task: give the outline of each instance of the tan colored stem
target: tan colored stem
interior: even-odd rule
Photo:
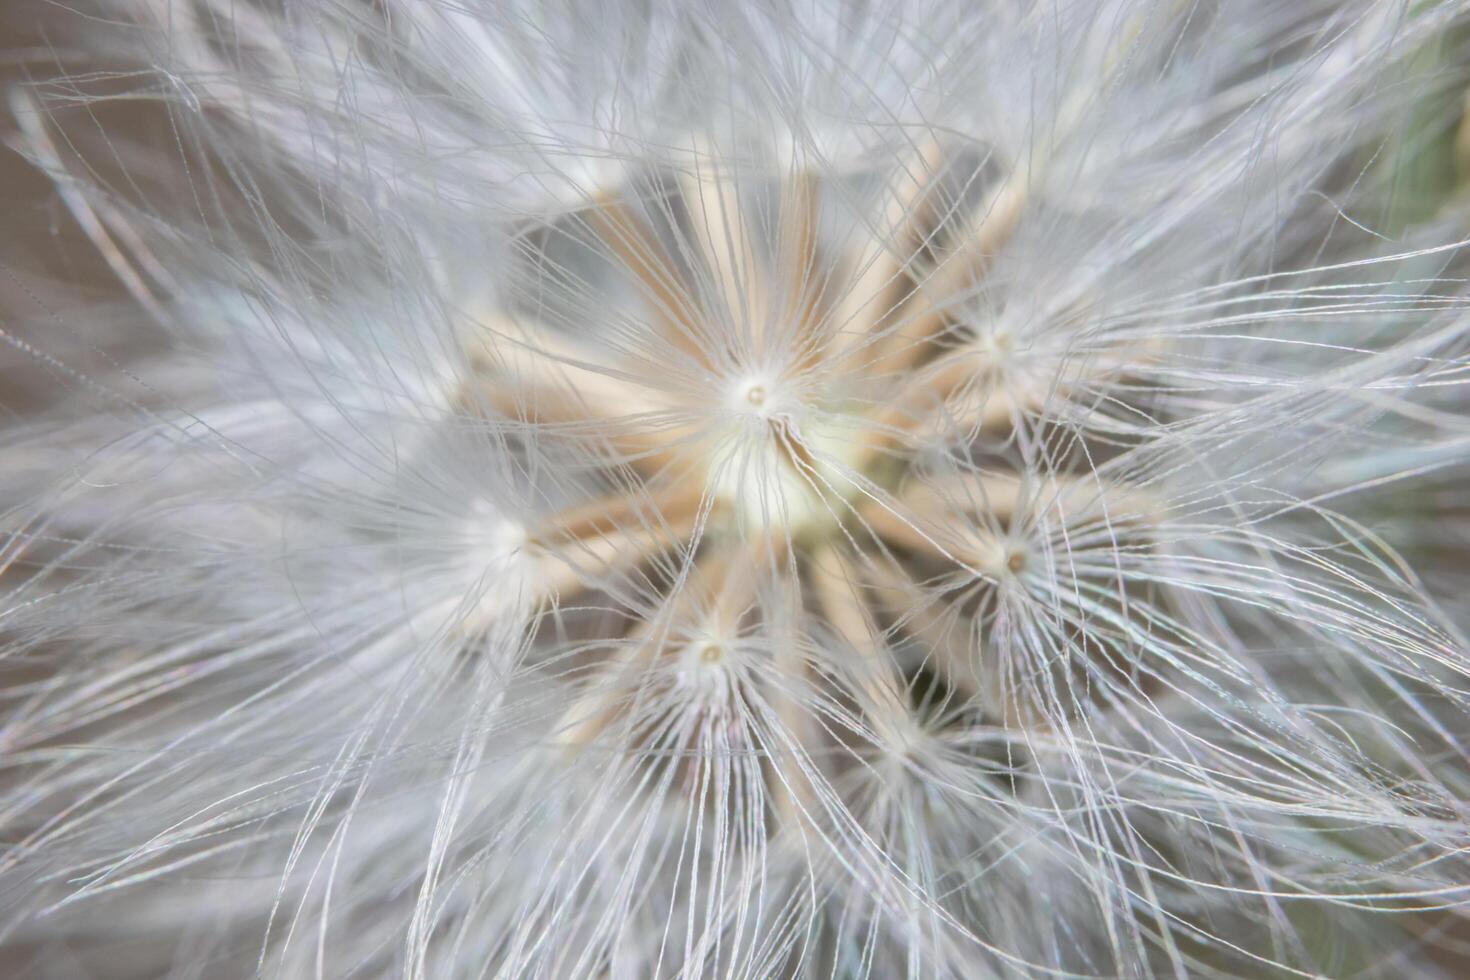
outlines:
[[[605,497],[566,509],[548,517],[540,528],[530,535],[531,540],[543,546],[554,546],[560,542],[616,532],[630,525],[658,521],[671,530],[688,531],[703,499],[700,490],[688,484],[661,492],[645,495],[640,492]]]
[[[714,170],[715,155],[705,143],[696,144],[692,167],[680,173],[679,184],[692,227],[693,237],[713,278],[713,287],[723,303],[728,328],[737,332],[747,329],[753,353],[764,349],[767,290],[741,209],[739,192],[732,175]]]
[[[768,698],[786,736],[795,746],[789,747],[769,738],[766,747],[772,767],[780,767],[781,776],[772,776],[768,781],[768,789],[779,829],[800,827],[803,813],[811,813],[815,802],[811,775],[796,761],[804,755],[806,767],[813,768],[821,764],[811,751],[821,744],[821,729],[809,710],[802,705],[799,693],[807,683],[807,665],[793,644],[777,646],[773,660],[774,670],[784,679],[782,686],[771,688]]]
[[[861,518],[874,534],[891,545],[931,558],[956,563],[975,571],[988,573],[999,568],[1005,561],[1005,548],[987,529],[973,522],[958,523],[951,519],[955,512],[953,501],[922,488],[915,488],[899,499],[867,502],[858,509]],[[1003,521],[1008,518],[1016,503],[1014,491],[1006,497],[1007,486],[999,482],[991,491],[989,512],[998,520]]]
[[[943,411],[951,393],[973,377],[974,368],[957,359],[938,362],[926,370],[915,372],[904,389],[888,404],[871,415],[856,458],[856,466],[865,466],[878,455],[903,448],[904,441]]]
[[[661,400],[648,388],[599,366],[599,355],[527,319],[492,315],[475,324],[485,335],[468,344],[471,366],[478,376],[455,397],[458,408],[471,414],[488,406],[502,417],[531,423],[561,426],[568,435],[603,440],[629,457],[628,462],[647,473],[669,469],[680,457],[680,443],[698,436],[697,422],[678,418],[678,405]]]
[[[676,265],[645,220],[624,202],[603,196],[586,213],[586,222],[615,260],[627,270],[641,286],[658,323],[662,335],[701,367],[709,367],[698,309],[683,282]]]
[[[650,559],[656,555],[687,543],[700,516],[699,499],[673,493],[661,499],[669,508],[643,519],[638,505],[628,500],[610,500],[610,511],[599,519],[589,508],[575,508],[549,520],[527,540],[544,583],[541,591],[549,597],[577,593],[596,586],[609,574]]]
[[[783,185],[781,204],[781,245],[777,256],[784,272],[783,287],[783,320],[779,328],[788,337],[781,342],[785,349],[798,352],[798,369],[805,369],[816,363],[821,353],[819,339],[815,334],[820,322],[817,307],[823,284],[819,279],[817,240],[820,201],[817,177],[803,170],[791,176]]]
[[[1028,200],[1028,183],[1014,172],[994,187],[977,209],[966,233],[936,270],[920,283],[893,326],[881,339],[866,367],[868,375],[878,377],[900,373],[920,363],[934,352],[934,340],[948,330],[954,319],[953,305],[955,298],[972,292],[983,280],[996,256],[1013,235]]]
[[[1038,732],[1049,730],[1050,724],[1043,713],[1030,699],[1018,700],[1014,690],[1007,696],[1008,687],[995,654],[980,645],[978,634],[959,637],[954,634],[961,623],[974,623],[960,617],[948,624],[933,609],[933,600],[899,568],[885,564],[876,573],[879,598],[901,625],[933,654],[930,662],[949,685],[967,699],[974,699],[992,723]]]
[[[649,663],[668,646],[668,637],[674,621],[703,599],[713,599],[712,608],[718,608],[718,599],[725,591],[725,584],[733,565],[733,556],[727,551],[714,551],[700,557],[689,571],[689,580],[667,597],[655,616],[641,621],[627,637],[627,641],[609,661],[596,668],[581,692],[553,728],[556,744],[568,751],[580,750],[600,737],[624,709],[627,698],[636,693],[644,680]]]
[[[1084,525],[1104,520],[1121,528],[1158,522],[1164,504],[1151,491],[1115,484],[1100,484],[1096,477],[1059,475],[1024,483],[1017,477],[966,474],[913,486],[893,501],[870,501],[859,508],[859,514],[876,535],[888,543],[931,558],[957,562],[988,574],[1012,566],[1014,557],[986,526],[966,516],[984,514],[990,519],[985,525],[1009,526],[1014,531],[1017,525],[1046,517],[1052,524],[1060,520],[1075,531]]]
[[[917,145],[891,184],[882,214],[871,229],[866,227],[855,232],[846,263],[849,280],[834,310],[834,335],[828,360],[838,362],[850,355],[860,360],[873,355],[865,349],[856,353],[888,325],[914,287],[907,270],[929,234],[934,210],[927,198],[943,160],[938,142],[928,138]]]
[[[467,345],[472,369],[494,383],[477,385],[478,391],[503,413],[539,422],[604,420],[668,410],[647,388],[598,368],[598,354],[526,318],[492,314],[475,322],[475,335]]]
[[[866,602],[860,591],[859,575],[839,545],[826,545],[811,558],[809,574],[818,605],[829,623],[845,644],[858,654],[859,661],[847,664],[863,695],[865,713],[879,742],[889,748],[904,744],[909,713],[902,680],[870,617]]]

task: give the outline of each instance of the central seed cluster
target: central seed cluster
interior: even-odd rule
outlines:
[[[976,323],[987,272],[1022,222],[1027,196],[1024,181],[964,172],[964,158],[933,140],[918,145],[895,173],[878,175],[877,208],[843,220],[826,198],[851,201],[852,188],[794,166],[777,180],[753,179],[702,150],[688,163],[606,195],[521,240],[522,255],[541,278],[498,315],[473,324],[474,380],[464,388],[461,407],[542,447],[556,445],[592,461],[597,491],[526,526],[517,557],[537,608],[558,607],[594,591],[628,608],[627,626],[603,627],[606,652],[575,681],[584,693],[557,728],[558,741],[577,748],[602,740],[669,666],[700,712],[718,713],[728,697],[765,705],[786,734],[756,736],[772,768],[765,788],[777,812],[805,811],[818,784],[835,777],[837,743],[859,741],[898,754],[936,718],[935,691],[998,724],[1038,724],[1057,709],[1039,694],[1035,666],[998,662],[984,636],[1006,593],[1025,594],[1025,576],[1043,574],[1048,513],[1078,542],[1145,522],[1153,504],[1137,491],[1052,467],[1044,479],[1007,460],[1007,448],[1069,384],[1103,385],[1117,358],[1093,357],[1082,369],[1065,369],[1065,358],[1028,362],[1009,332]],[[757,665],[740,655],[742,637],[790,628],[822,641],[762,643]],[[854,738],[844,738],[813,704],[830,704]],[[795,597],[797,608],[781,608],[776,594]]]

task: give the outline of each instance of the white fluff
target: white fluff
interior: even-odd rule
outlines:
[[[1446,192],[1421,222],[1397,221],[1395,175],[1453,135],[1470,4],[1308,0],[929,3],[494,3],[477,0],[111,0],[108,19],[75,25],[100,66],[16,91],[24,148],[52,177],[145,314],[128,359],[71,367],[40,337],[3,329],[0,339],[75,390],[0,430],[0,655],[3,659],[0,951],[40,976],[764,977],[1450,975],[1470,870],[1467,583],[1465,209]],[[64,109],[149,101],[178,137],[111,158]]]

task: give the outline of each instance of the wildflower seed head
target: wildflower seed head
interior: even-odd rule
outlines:
[[[1375,169],[1412,95],[1467,82],[1458,64],[1416,74],[1418,52],[1464,27],[1467,6],[1348,0],[1054,4],[323,3],[118,1],[172,126],[211,166],[192,170],[198,217],[156,222],[121,190],[72,176],[44,126],[29,141],[150,316],[147,352],[99,373],[57,417],[7,428],[1,638],[14,664],[0,736],[20,791],[0,815],[0,875],[18,876],[25,942],[62,920],[81,949],[112,930],[169,938],[141,975],[217,961],[268,975],[551,976],[1143,976],[1367,973],[1429,958],[1380,911],[1458,916],[1465,897],[1470,652],[1442,583],[1352,501],[1464,467],[1465,244],[1438,223],[1393,237],[1372,227],[1385,185]],[[1300,909],[1334,938],[1319,950]]]

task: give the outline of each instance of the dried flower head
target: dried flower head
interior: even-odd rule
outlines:
[[[316,3],[158,0],[122,4],[99,49],[147,70],[67,77],[14,96],[26,152],[45,169],[144,314],[106,320],[138,338],[127,358],[83,369],[9,329],[0,338],[77,390],[57,408],[4,429],[4,714],[6,943],[50,973],[570,977],[1431,975],[1458,927],[1468,879],[1467,646],[1454,574],[1421,540],[1436,522],[1463,561],[1463,517],[1436,500],[1437,483],[1465,470],[1466,294],[1457,204],[1404,220],[1394,176],[1454,135],[1467,5],[1342,0],[969,5]],[[160,207],[149,178],[91,167],[64,108],[155,99],[176,133],[191,204]]]

